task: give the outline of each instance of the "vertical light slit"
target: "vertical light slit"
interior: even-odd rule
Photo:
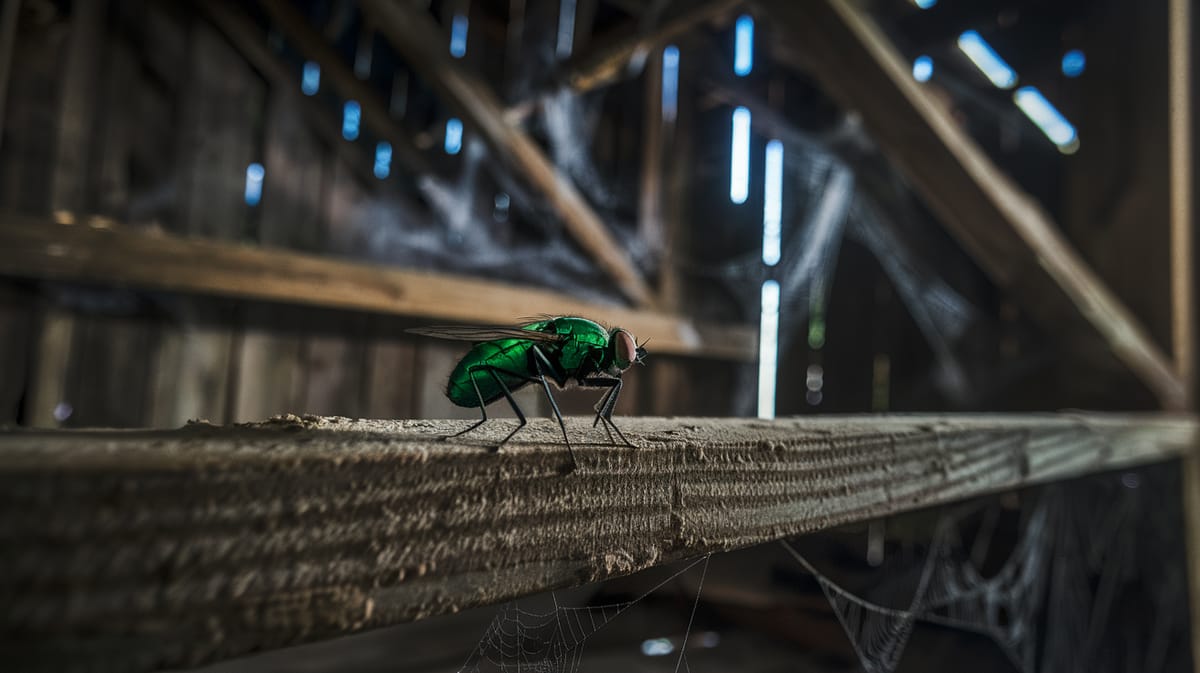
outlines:
[[[757,412],[758,418],[771,419],[775,417],[775,409],[778,339],[780,300],[780,286],[776,280],[768,280],[763,283],[761,291],[761,302],[759,348],[758,395]]]
[[[730,197],[732,202],[736,204],[744,203],[748,197],[749,185],[749,161],[751,112],[745,107],[739,107],[734,110],[732,117],[731,168]]]
[[[674,122],[677,116],[678,92],[679,60],[680,56],[678,46],[670,45],[663,50],[662,65],[662,98],[661,105],[663,122]]]
[[[782,142],[778,140],[771,140],[766,147],[763,223],[763,239],[762,258],[765,265],[774,266],[779,262],[781,254],[781,232],[784,150]]]

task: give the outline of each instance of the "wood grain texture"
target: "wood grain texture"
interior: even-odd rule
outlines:
[[[758,3],[789,38],[779,55],[812,73],[836,102],[859,115],[872,137],[910,181],[947,228],[997,284],[1009,291],[1042,325],[1071,343],[1102,343],[1154,392],[1166,408],[1183,408],[1185,389],[1164,352],[1154,343],[1143,326],[1079,256],[1047,213],[988,158],[946,107],[911,77],[911,68],[870,17],[850,0],[823,0],[819,2],[787,2],[763,0]]]
[[[757,356],[756,329],[741,325],[704,325],[679,316],[592,303],[552,291],[437,273],[409,271],[222,242],[208,241],[137,231],[122,227],[56,224],[40,218],[6,215],[0,218],[0,276],[48,279],[232,297],[409,316],[432,320],[507,324],[530,314],[582,315],[628,328],[640,339],[651,338],[650,352],[751,361]]]
[[[527,594],[631,573],[654,565],[1007,489],[1179,456],[1193,450],[1198,430],[1194,416],[1014,415],[1008,416],[813,417],[787,420],[621,418],[621,424],[638,449],[609,447],[585,417],[568,418],[579,464],[573,471],[553,420],[537,419],[499,453],[489,449],[512,422],[499,421],[470,437],[441,441],[470,421],[356,421],[334,418],[279,418],[262,424],[230,427],[197,424],[173,431],[25,431],[0,434],[0,595],[0,655],[17,669],[142,671],[190,665],[484,605]]]

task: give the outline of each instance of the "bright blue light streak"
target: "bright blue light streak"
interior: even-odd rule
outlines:
[[[462,14],[455,14],[452,19],[451,34],[449,49],[452,56],[456,58],[461,58],[465,56],[467,49],[467,39],[469,23],[467,16]]]
[[[447,154],[453,155],[458,154],[462,147],[463,135],[463,125],[461,120],[457,118],[450,118],[446,123],[444,149]]]
[[[314,95],[319,91],[320,79],[320,65],[312,61],[306,61],[303,66],[301,87],[304,94],[310,96]]]
[[[780,286],[776,280],[766,280],[761,287],[761,308],[760,321],[758,387],[757,414],[759,418],[770,419],[775,418],[775,409],[780,299]]]
[[[656,638],[643,641],[641,648],[642,652],[645,656],[663,656],[671,654],[674,650],[674,646],[670,640],[666,638]]]
[[[576,15],[576,0],[561,0],[557,33],[556,54],[559,59],[567,58],[572,54]]]
[[[390,166],[392,158],[392,146],[386,141],[380,141],[376,147],[374,167],[374,175],[379,179],[384,179],[388,177],[390,173]]]
[[[932,58],[926,55],[921,55],[914,60],[912,73],[915,80],[919,82],[926,82],[931,78],[934,70],[934,63]]]
[[[736,204],[744,203],[748,197],[749,181],[749,166],[751,113],[746,107],[739,107],[734,110],[732,117],[731,168],[730,197],[732,202]]]
[[[1086,70],[1086,57],[1083,51],[1078,49],[1072,49],[1064,54],[1061,64],[1061,69],[1064,76],[1072,78],[1080,76]]]
[[[244,198],[247,205],[251,206],[255,206],[260,203],[262,195],[265,170],[262,164],[258,163],[251,163],[246,169],[245,192]]]
[[[780,140],[771,140],[766,147],[763,228],[763,241],[762,258],[765,265],[774,266],[779,262],[781,255],[781,235],[784,147]]]
[[[929,9],[936,5],[938,0],[913,0],[914,4],[920,9],[924,10]]]
[[[994,85],[1000,88],[1012,88],[1017,82],[1017,74],[980,35],[977,31],[969,30],[960,35],[957,42],[959,48]]]
[[[1042,131],[1062,152],[1068,154],[1073,153],[1078,149],[1079,141],[1076,129],[1045,97],[1039,90],[1031,86],[1026,86],[1018,89],[1014,94],[1015,103]]]
[[[361,107],[357,101],[351,100],[345,103],[343,107],[343,117],[342,134],[345,139],[349,141],[356,140],[359,134],[361,119]]]
[[[736,21],[735,26],[735,48],[734,71],[737,76],[747,76],[753,69],[753,54],[754,20],[748,15],[740,15]]]
[[[677,117],[679,61],[680,53],[678,47],[674,45],[670,45],[663,49],[662,62],[662,95],[661,108],[663,122],[673,122]]]

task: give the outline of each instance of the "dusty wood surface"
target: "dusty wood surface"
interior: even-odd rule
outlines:
[[[640,339],[651,338],[651,352],[751,361],[757,356],[756,331],[753,327],[704,325],[670,314],[589,303],[556,292],[446,274],[410,271],[235,244],[174,237],[113,226],[67,225],[12,214],[0,216],[0,276],[49,279],[225,296],[400,315],[432,320],[509,324],[520,317],[542,314],[581,315],[630,329]]]
[[[378,24],[379,31],[418,73],[441,94],[446,103],[462,114],[470,132],[478,132],[501,157],[512,165],[548,202],[561,219],[565,228],[605,273],[612,277],[621,291],[638,306],[652,305],[652,291],[624,248],[570,179],[561,174],[539,145],[524,131],[506,120],[502,103],[483,80],[457,65],[446,49],[440,28],[424,9],[407,4],[364,0],[360,4],[363,11]],[[281,0],[262,0],[269,6]]]
[[[821,2],[789,2],[762,0],[758,2],[790,38],[781,54],[812,73],[835,100],[861,116],[864,125],[952,233],[996,283],[1010,292],[1043,326],[1069,338],[1079,336],[1079,343],[1097,342],[1096,336],[1170,408],[1183,408],[1185,388],[1164,351],[1155,344],[1141,324],[1071,247],[1047,213],[995,166],[946,108],[911,77],[911,68],[873,21],[850,0],[825,0]]]
[[[531,593],[625,574],[658,564],[1028,484],[1176,457],[1196,445],[1197,425],[1193,417],[1071,415],[822,417],[782,420],[625,418],[620,422],[637,449],[611,447],[582,417],[568,419],[579,463],[573,471],[552,420],[538,419],[499,453],[489,449],[512,422],[499,421],[467,439],[440,440],[470,421],[374,421],[292,416],[257,425],[223,427],[195,424],[176,431],[29,431],[0,434],[0,599],[5,605],[0,653],[16,669],[139,671],[194,664],[483,605]]]

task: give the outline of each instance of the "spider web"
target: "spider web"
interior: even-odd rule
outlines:
[[[1122,475],[1123,489],[1110,474],[1099,487],[1062,486],[1045,489],[1025,514],[1023,525],[1010,554],[997,572],[985,578],[959,532],[974,508],[942,515],[923,562],[907,572],[888,569],[883,583],[871,591],[882,600],[869,599],[845,588],[820,571],[788,541],[780,541],[791,557],[816,580],[848,637],[863,669],[868,673],[894,672],[916,625],[929,624],[985,635],[994,641],[1018,671],[1154,671],[1170,669],[1169,654],[1180,642],[1185,588],[1179,565],[1162,558],[1162,549],[1173,542],[1157,500],[1164,496],[1137,489],[1137,474]],[[901,587],[913,587],[912,573],[919,573],[913,592],[904,607],[890,607],[883,598],[895,597]],[[1154,614],[1151,624],[1129,615]],[[977,537],[976,545],[992,542]]]
[[[552,595],[554,606],[551,610],[540,612],[525,610],[515,601],[503,606],[486,629],[478,644],[458,673],[478,673],[482,671],[516,671],[532,673],[577,673],[581,668],[585,645],[595,633],[644,599],[697,566],[702,566],[701,575],[675,670],[686,670],[686,648],[698,606],[710,556],[706,555],[693,561],[632,600],[602,605],[573,607],[559,605],[556,596]]]

